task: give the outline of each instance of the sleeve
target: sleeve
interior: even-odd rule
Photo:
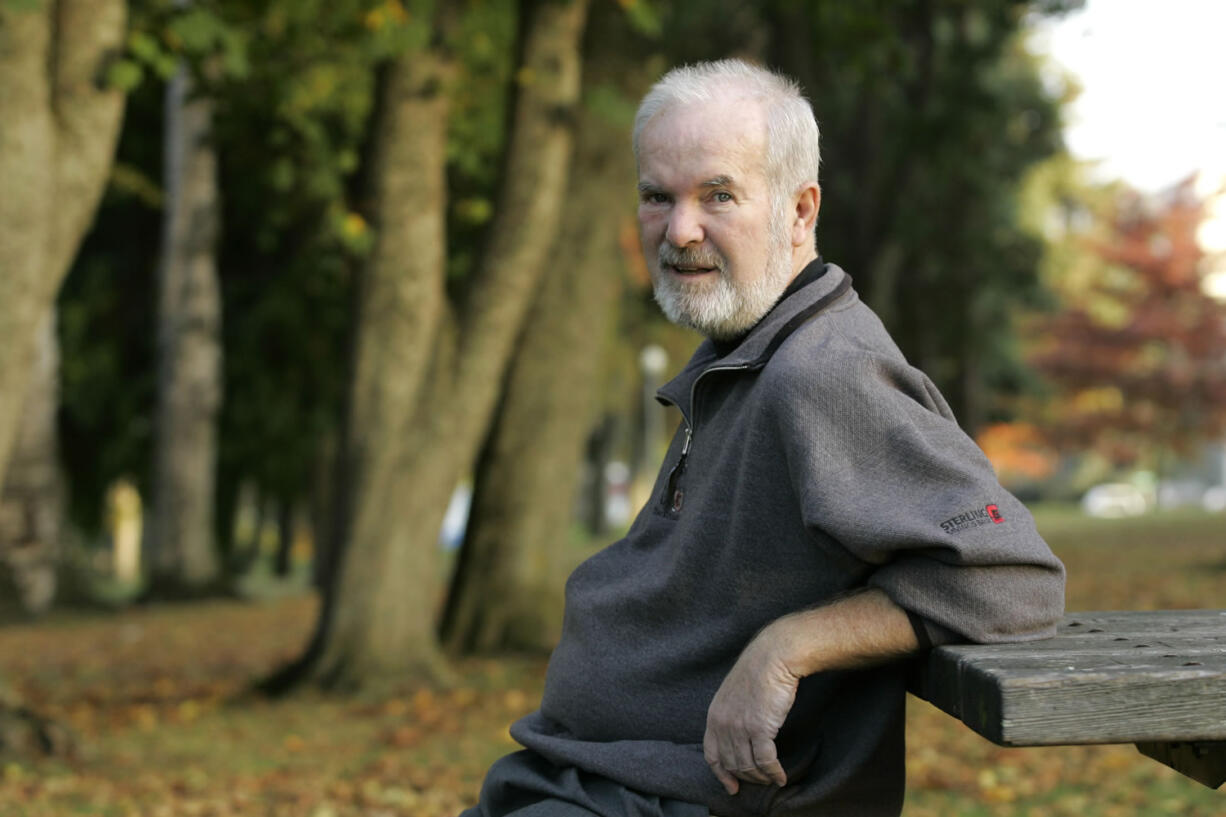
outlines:
[[[963,640],[958,634],[948,629],[922,618],[911,610],[903,609],[916,636],[920,651],[926,651],[936,646],[958,642]]]
[[[779,423],[789,474],[806,525],[835,539],[854,556],[874,567],[867,584],[881,589],[922,624],[929,642],[939,644],[961,639],[983,643],[1050,637],[1063,610],[1065,568],[1039,535],[1025,506],[1001,487],[988,460],[954,420],[943,398],[925,375],[893,356],[857,351],[780,379]]]

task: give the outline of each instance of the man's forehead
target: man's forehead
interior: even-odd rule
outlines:
[[[683,105],[664,110],[648,123],[640,137],[640,177],[647,181],[652,177],[670,175],[681,171],[696,184],[722,178],[727,182],[744,182],[749,175],[761,173],[766,139],[766,126],[758,104],[750,100],[740,107],[732,102],[708,102]]]
[[[659,112],[646,125],[640,138],[640,144],[645,147],[666,146],[670,143],[698,144],[711,149],[742,145],[757,148],[764,147],[766,136],[766,120],[758,100],[742,98],[727,99],[676,104]]]

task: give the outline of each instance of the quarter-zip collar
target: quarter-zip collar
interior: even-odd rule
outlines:
[[[790,334],[846,293],[850,289],[851,277],[835,264],[825,263],[823,273],[781,299],[760,322],[752,328],[736,347],[721,357],[715,345],[708,339],[703,341],[682,371],[657,391],[657,401],[676,406],[681,410],[688,427],[692,428],[694,390],[699,380],[708,373],[719,371],[751,370],[763,367],[774,352]]]

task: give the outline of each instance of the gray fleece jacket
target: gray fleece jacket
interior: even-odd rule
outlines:
[[[740,794],[728,796],[704,761],[701,748],[708,704],[744,646],[769,621],[857,588],[877,587],[919,619],[934,640],[1007,641],[1048,637],[1063,609],[1064,570],[1037,532],[1026,508],[1001,487],[984,455],[957,425],[945,401],[925,375],[908,365],[874,314],[860,302],[843,270],[827,264],[823,273],[786,297],[734,349],[722,356],[711,342],[703,343],[683,371],[659,392],[684,415],[649,501],[626,536],[578,567],[568,581],[562,639],[551,660],[541,709],[511,727],[516,740],[553,762],[603,775],[636,790],[705,805],[714,814],[891,817],[900,813],[903,793],[903,722],[906,665],[820,674],[803,679],[793,708],[776,741],[790,783],[784,787],[743,784]]]

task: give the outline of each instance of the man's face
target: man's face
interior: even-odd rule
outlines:
[[[775,205],[764,170],[766,131],[764,116],[756,103],[745,101],[689,104],[668,109],[654,117],[639,136],[639,218],[642,248],[653,279],[656,299],[670,321],[691,327],[714,339],[730,339],[748,330],[773,306],[794,275],[787,208]]]

